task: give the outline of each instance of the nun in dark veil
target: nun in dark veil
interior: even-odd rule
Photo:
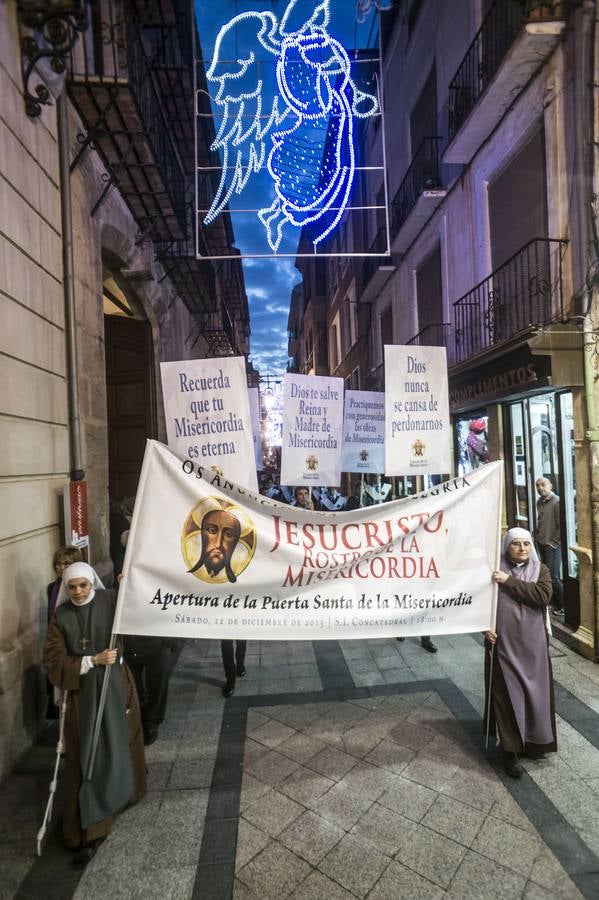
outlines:
[[[552,670],[548,650],[547,609],[552,597],[552,584],[549,570],[538,558],[530,532],[520,528],[512,528],[503,538],[500,568],[492,573],[492,580],[498,584],[496,631],[485,631],[485,638],[486,728],[502,744],[505,772],[512,777],[521,777],[522,769],[518,762],[518,753],[533,759],[542,758],[546,752],[555,752],[557,748]],[[492,668],[490,703],[488,697],[491,662]]]

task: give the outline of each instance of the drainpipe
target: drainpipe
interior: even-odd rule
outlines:
[[[70,463],[70,481],[80,481],[84,479],[81,444],[80,403],[79,399],[76,336],[75,291],[70,170],[68,110],[66,86],[57,98],[57,124],[60,179],[63,279],[68,405]]]
[[[578,125],[579,159],[583,176],[582,184],[588,183],[588,190],[583,190],[581,217],[581,259],[583,266],[587,304],[583,328],[583,355],[585,400],[588,428],[585,436],[589,444],[592,567],[594,594],[594,657],[599,654],[599,432],[596,409],[597,371],[596,366],[599,338],[599,249],[596,226],[593,219],[599,181],[595,165],[595,154],[599,148],[599,35],[596,0],[585,0],[582,5],[582,82],[578,91],[576,115]],[[588,259],[589,249],[592,261],[589,268]]]

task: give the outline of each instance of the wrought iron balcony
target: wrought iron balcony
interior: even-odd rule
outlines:
[[[156,244],[156,258],[160,261],[165,273],[164,277],[169,277],[176,290],[182,298],[187,308],[192,314],[212,312],[216,311],[217,297],[215,274],[214,269],[210,261],[197,259],[193,240],[189,239],[185,240]]]
[[[201,324],[202,334],[208,345],[207,357],[233,356],[239,354],[233,323],[225,306],[221,304],[220,309],[204,316]]]
[[[562,260],[567,241],[535,238],[487,278],[454,303],[455,350],[453,360],[458,363],[531,329],[563,319]]]
[[[102,0],[87,3],[91,26],[72,49],[69,61],[69,93],[83,121],[87,134],[81,136],[82,150],[90,143],[96,148],[107,168],[106,188],[94,207],[94,213],[112,184],[116,183],[139,225],[142,235],[167,242],[185,239],[185,182],[168,112],[156,86],[143,37],[143,26],[149,18],[140,18],[137,7],[146,4]],[[158,8],[156,3],[150,3],[148,9]]]
[[[446,193],[441,184],[439,160],[439,145],[441,138],[437,136],[425,138],[418,147],[410,165],[392,201],[391,210],[391,234],[393,251],[404,253],[422,226],[442,200]]]
[[[189,175],[195,172],[195,159],[194,136],[195,128],[193,70],[194,65],[193,34],[194,24],[189,14],[191,6],[184,0],[172,0],[172,8],[168,3],[161,21],[154,21],[143,28],[142,38],[165,108],[171,131],[179,150],[184,171]]]
[[[448,347],[448,342],[450,330],[450,325],[447,323],[435,323],[429,325],[424,328],[408,341],[406,345],[429,346],[441,347],[443,346]]]
[[[495,0],[460,65],[449,86],[449,145],[444,154],[444,160],[449,163],[468,163],[480,145],[501,119],[505,112],[549,53],[556,47],[565,23],[561,20],[564,3],[551,0],[541,4],[536,0]],[[485,105],[475,116],[474,111],[479,101]],[[458,135],[465,127],[466,133]]]

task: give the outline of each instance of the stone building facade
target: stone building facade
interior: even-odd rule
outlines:
[[[31,35],[42,46],[39,30],[31,30],[13,2],[0,3],[0,298],[3,324],[0,334],[1,397],[0,566],[3,575],[0,618],[0,774],[8,769],[39,732],[45,716],[45,686],[39,663],[46,618],[46,584],[53,579],[52,554],[65,541],[62,494],[71,477],[85,478],[88,499],[90,560],[104,578],[110,579],[109,518],[110,502],[135,493],[146,437],[166,440],[159,371],[160,361],[227,355],[246,355],[249,348],[249,316],[240,261],[234,259],[218,264],[196,261],[193,230],[194,139],[193,22],[189,20],[187,3],[120,4],[104,2],[85,6],[90,20],[65,56],[66,80],[54,78],[47,65],[28,81],[31,92],[50,71],[49,84],[64,98],[42,105],[37,116],[26,115],[23,93],[21,40]],[[232,246],[232,231],[228,225],[200,235],[207,250]],[[65,319],[69,257],[74,262],[74,322]],[[197,136],[199,152],[210,156],[211,125],[205,118]],[[68,350],[71,336],[77,349],[74,368]],[[60,207],[71,186],[69,210]]]
[[[597,4],[520,0],[402,0],[381,16],[384,125],[387,166],[390,255],[351,261],[337,278],[340,261],[331,261],[328,283],[329,371],[370,390],[384,390],[384,344],[445,345],[447,352],[455,470],[464,472],[472,463],[465,444],[471,426],[483,430],[489,456],[505,460],[504,525],[536,526],[535,480],[548,476],[561,498],[565,622],[555,621],[553,630],[591,659],[599,655],[599,492],[597,461],[597,207]],[[341,252],[363,246],[363,228],[369,233],[369,245],[384,252],[386,221],[379,211],[370,210],[359,219],[347,217],[334,238]],[[361,150],[365,165],[378,166],[376,133],[383,125],[381,119],[367,122]],[[379,205],[382,182],[364,206]]]

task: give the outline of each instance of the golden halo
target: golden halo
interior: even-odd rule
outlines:
[[[183,528],[181,540],[182,555],[188,572],[198,564],[202,553],[202,541],[201,530],[202,522],[206,514],[216,510],[225,512],[237,519],[240,525],[240,536],[228,562],[233,573],[237,578],[247,568],[254,554],[257,542],[255,525],[245,510],[228,500],[210,496],[203,499],[196,504],[187,516]],[[229,580],[224,566],[217,574],[210,574],[204,565],[190,574],[207,584],[228,584]]]

